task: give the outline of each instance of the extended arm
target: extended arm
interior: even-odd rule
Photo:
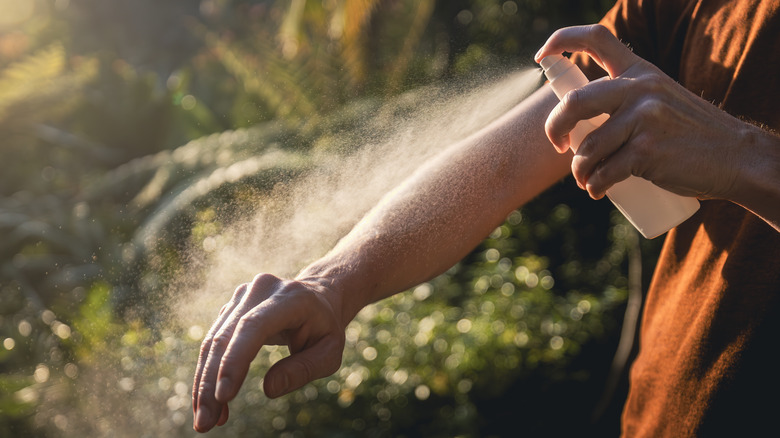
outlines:
[[[330,253],[301,272],[299,279],[324,281],[335,287],[344,300],[342,304],[344,323],[349,322],[363,306],[420,283],[446,270],[463,257],[501,223],[512,210],[525,203],[567,174],[571,156],[557,156],[543,132],[544,119],[556,100],[546,86],[483,130],[453,146],[417,171],[411,178],[387,195]]]
[[[196,431],[206,431],[228,419],[227,403],[235,397],[258,350],[265,344],[284,344],[290,347],[291,355],[275,364],[266,374],[263,384],[266,394],[274,398],[301,387],[312,380],[330,375],[339,368],[344,344],[344,328],[362,307],[426,280],[448,269],[487,236],[511,211],[534,197],[568,173],[571,155],[557,155],[544,134],[544,121],[557,100],[548,88],[544,87],[487,127],[447,149],[383,199],[330,253],[303,270],[295,280],[283,280],[270,275],[259,275],[250,283],[240,286],[225,306],[203,342],[193,387],[193,405]]]

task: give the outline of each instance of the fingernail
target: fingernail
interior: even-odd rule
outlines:
[[[540,56],[542,52],[542,48],[540,48],[534,56],[534,59],[535,61],[539,59],[539,55]]]
[[[230,381],[227,377],[224,377],[218,381],[216,387],[215,392],[215,396],[219,401],[223,402],[227,401],[228,397],[229,397],[231,388]]]
[[[199,431],[204,431],[209,427],[205,425],[210,425],[211,419],[211,414],[209,410],[206,406],[203,406],[198,408],[195,420],[195,429]]]

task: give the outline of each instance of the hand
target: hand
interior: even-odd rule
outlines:
[[[550,114],[545,127],[548,138],[561,153],[568,149],[568,134],[579,120],[588,119],[603,113],[611,115],[608,120],[584,139],[571,162],[572,172],[580,187],[586,189],[594,199],[602,198],[609,187],[633,174],[645,178],[666,189],[687,196],[730,199],[739,174],[749,165],[749,152],[745,146],[747,124],[733,117],[687,90],[654,66],[635,55],[601,25],[564,28],[554,33],[536,55],[537,61],[545,56],[565,52],[584,51],[609,73],[611,80],[595,81],[567,94]]]
[[[251,362],[263,345],[288,345],[292,354],[275,364],[267,371],[264,381],[264,391],[268,397],[278,397],[301,387],[315,379],[325,377],[337,371],[340,366],[345,341],[344,326],[341,320],[339,300],[333,292],[318,282],[311,280],[288,281],[266,274],[260,274],[250,283],[238,287],[230,301],[225,305],[202,343],[193,386],[194,428],[200,432],[206,432],[216,425],[223,425],[228,419],[228,404],[237,394],[246,376]]]

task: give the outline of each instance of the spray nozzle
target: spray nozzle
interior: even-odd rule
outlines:
[[[552,81],[565,73],[575,66],[569,59],[559,54],[545,56],[539,63],[548,79]],[[578,86],[580,86],[588,82],[586,80]]]
[[[559,54],[552,54],[554,55],[549,55],[543,58],[539,63],[543,70],[548,71],[552,66],[563,58],[563,56]]]

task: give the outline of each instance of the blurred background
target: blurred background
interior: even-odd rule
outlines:
[[[404,118],[431,104],[431,89],[441,101],[532,66],[531,58],[550,33],[562,26],[597,22],[611,1],[515,0],[255,0],[0,0],[0,365],[0,437],[115,436],[194,436],[189,395],[198,346],[211,320],[175,318],[173,291],[181,289],[182,277],[208,277],[206,253],[216,251],[234,224],[252,219],[257,209],[274,207],[272,194],[318,171],[333,158],[354,156],[368,140],[403,132]],[[639,240],[608,202],[591,201],[567,180],[513,215],[463,261],[438,278],[366,309],[348,328],[344,364],[338,373],[281,399],[267,400],[261,390],[263,370],[286,353],[283,348],[265,348],[256,360],[245,388],[231,407],[231,420],[214,436],[514,436],[617,435],[625,385],[625,367],[612,366],[626,309],[633,322],[637,303],[660,242]],[[213,318],[236,284],[226,284],[206,313]]]

